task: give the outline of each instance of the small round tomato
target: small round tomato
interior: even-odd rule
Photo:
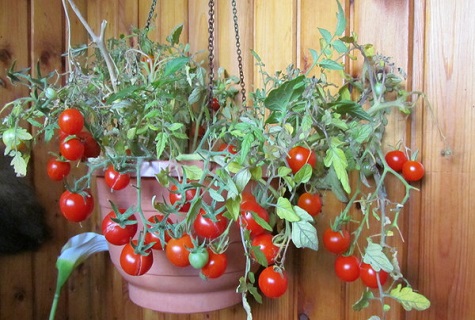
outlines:
[[[75,222],[79,222],[83,221],[89,217],[93,211],[94,207],[94,200],[92,196],[88,191],[83,191],[84,195],[79,193],[74,193],[67,190],[61,194],[59,201],[60,210],[63,215],[67,220]]]
[[[279,269],[273,266],[268,266],[261,272],[259,276],[258,281],[259,288],[264,295],[269,298],[277,298],[283,295],[287,291],[288,285],[288,277],[286,271],[282,269]]]
[[[169,240],[166,246],[165,250],[167,259],[174,265],[180,267],[185,267],[190,265],[189,258],[190,250],[194,248],[191,238],[189,234],[185,234],[179,238],[173,238]]]
[[[105,181],[108,186],[113,190],[121,190],[125,188],[129,185],[130,179],[130,175],[127,173],[121,173],[117,172],[111,164],[106,170],[104,176]]]
[[[279,251],[279,247],[273,243],[273,235],[266,232],[256,236],[252,239],[251,243],[253,247],[258,247],[258,250],[260,250],[264,256],[266,260],[268,265],[274,264],[276,258]],[[255,260],[255,255],[254,251],[251,251],[251,255]]]
[[[304,165],[308,163],[312,168],[316,166],[316,153],[313,151],[301,146],[296,146],[289,150],[287,158],[287,162],[289,166],[294,174],[298,172]]]
[[[154,243],[151,249],[158,250],[163,250],[166,244],[171,238],[168,232],[167,225],[172,223],[170,218],[163,222],[164,216],[159,214],[158,215],[154,215],[147,219],[149,222],[155,226],[153,228],[152,225],[147,225],[148,229],[145,234],[145,238],[144,240],[145,244]],[[159,232],[163,233],[163,236],[159,235],[155,232],[150,229],[158,227]],[[162,238],[166,242],[162,244]]]
[[[360,274],[360,263],[357,257],[352,255],[348,256],[343,256],[341,255],[336,258],[334,266],[337,277],[346,282],[352,282],[359,278]]]
[[[221,214],[217,215],[214,220],[209,217],[205,217],[206,213],[203,209],[200,209],[199,213],[194,221],[193,226],[195,233],[200,237],[210,239],[210,240],[215,239],[221,235],[226,229],[228,224],[228,219]]]
[[[198,248],[191,251],[188,258],[191,266],[196,269],[200,269],[202,268],[208,263],[209,259],[209,253],[207,249],[203,248]]]
[[[100,155],[101,151],[100,145],[98,143],[94,138],[91,133],[90,133],[86,131],[83,131],[78,134],[77,135],[78,139],[82,142],[84,146],[84,150],[83,159],[84,160],[88,158],[96,158]]]
[[[26,145],[25,142],[18,137],[19,133],[18,131],[21,129],[17,128],[9,128],[2,133],[2,137],[3,143],[7,146],[12,149],[19,150],[21,151],[25,149]]]
[[[153,264],[153,255],[150,249],[145,251],[146,255],[142,255],[139,253],[137,253],[134,247],[137,245],[137,241],[133,239],[133,241],[126,244],[123,248],[121,252],[120,259],[120,264],[125,273],[134,276],[139,276],[144,274],[149,271]]]
[[[219,101],[216,97],[213,97],[210,102],[209,105],[210,108],[215,111],[218,111],[220,108],[221,107]]]
[[[61,130],[66,133],[70,135],[75,135],[81,132],[84,125],[84,118],[82,114],[79,110],[73,108],[69,108],[60,113],[58,120],[58,124]]]
[[[256,201],[249,197],[246,201],[241,201],[240,211],[241,225],[248,230],[253,237],[258,235],[264,233],[266,229],[259,224],[254,217],[255,214],[261,219],[268,223],[270,219],[267,210],[260,206]]]
[[[227,257],[226,253],[216,253],[208,249],[209,259],[205,266],[201,267],[201,275],[209,279],[213,279],[218,278],[224,274],[226,270],[227,266]]]
[[[103,234],[108,242],[114,245],[124,245],[130,242],[136,233],[138,228],[137,221],[134,215],[130,216],[122,227],[118,222],[113,220],[118,218],[114,211],[110,211],[105,217],[102,222],[101,229]],[[123,209],[118,210],[122,213],[126,211]]]
[[[190,202],[195,196],[196,194],[196,189],[192,188],[190,188],[185,191],[185,198],[184,203],[177,209],[181,212],[187,212],[190,208],[191,205]],[[170,202],[172,205],[178,202],[180,202],[181,204],[182,198],[182,194],[178,192],[178,188],[177,186],[172,184],[169,189],[170,190],[169,197]]]
[[[84,153],[84,146],[79,139],[75,138],[70,138],[72,139],[67,139],[63,140],[60,144],[60,152],[67,160],[74,161],[79,160],[83,157]]]
[[[413,182],[418,181],[422,179],[425,173],[425,171],[424,166],[420,162],[412,160],[409,160],[403,165],[402,170],[402,174],[405,180],[411,182]]]
[[[370,288],[378,288],[378,277],[379,279],[379,283],[380,283],[382,287],[386,282],[388,278],[388,274],[385,270],[381,270],[377,273],[370,264],[362,263],[361,262],[360,271],[360,277],[364,285]]]
[[[323,237],[323,244],[326,249],[330,252],[336,254],[342,254],[346,252],[349,248],[351,244],[351,237],[350,233],[346,230],[335,231],[330,228],[325,230]]]
[[[316,216],[321,211],[322,207],[322,203],[321,198],[319,194],[313,194],[306,192],[301,195],[298,199],[297,205],[301,208],[308,212],[311,216]]]
[[[47,173],[50,179],[54,181],[60,181],[64,179],[69,174],[71,167],[69,162],[60,160],[55,158],[52,158],[48,161],[47,166]]]
[[[222,152],[225,151],[231,154],[237,154],[238,151],[237,150],[236,146],[232,145],[233,144],[228,144],[224,143],[219,146],[218,151]]]
[[[386,152],[385,159],[390,168],[397,172],[401,172],[404,163],[408,161],[408,160],[406,156],[403,151],[397,150],[392,150],[387,153]]]

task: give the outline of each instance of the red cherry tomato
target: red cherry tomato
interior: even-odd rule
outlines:
[[[153,264],[153,257],[152,253],[150,249],[145,252],[148,255],[142,255],[136,252],[134,248],[137,244],[137,240],[133,240],[133,241],[126,244],[123,248],[121,252],[120,259],[120,264],[125,273],[134,276],[139,276],[144,274],[149,271]]]
[[[75,222],[79,222],[83,221],[89,217],[93,211],[94,207],[94,200],[90,193],[84,190],[85,195],[78,193],[74,193],[67,190],[61,194],[59,201],[60,210],[63,215],[67,220]]]
[[[425,171],[424,166],[420,162],[412,160],[407,160],[409,161],[405,162],[402,168],[402,174],[405,180],[411,182],[413,182],[418,181],[422,179],[425,173]]]
[[[259,288],[264,295],[269,298],[277,298],[283,295],[287,291],[288,285],[288,277],[286,271],[281,269],[278,269],[273,266],[268,266],[263,270],[259,276],[258,281]]]
[[[322,202],[319,194],[313,194],[305,192],[298,199],[297,205],[301,208],[303,209],[312,216],[315,216],[319,214],[322,208]]]
[[[181,267],[185,267],[190,265],[189,259],[190,249],[194,248],[191,238],[189,234],[185,234],[179,238],[173,238],[169,240],[165,248],[166,256],[171,263],[176,266]]]
[[[54,181],[60,181],[64,179],[69,173],[71,168],[70,163],[66,161],[62,161],[54,158],[52,158],[48,161],[47,168],[47,173],[50,179]]]
[[[266,229],[259,224],[254,217],[253,214],[255,214],[263,220],[268,223],[270,218],[268,212],[256,202],[254,197],[249,197],[243,195],[243,200],[245,196],[247,201],[241,201],[240,211],[241,223],[244,228],[248,229],[250,233],[253,237],[258,235],[264,233]]]
[[[110,165],[105,172],[104,178],[107,185],[113,190],[121,190],[127,187],[130,181],[130,175],[127,173],[120,173],[114,169],[115,168],[111,165]]]
[[[215,217],[215,220],[209,217],[205,217],[206,213],[203,209],[201,209],[194,221],[193,226],[195,233],[200,237],[206,238],[211,240],[217,238],[226,230],[228,223],[228,219],[223,216],[223,214],[220,214]]]
[[[148,225],[149,230],[145,235],[145,241],[144,239],[145,244],[155,243],[154,244],[151,249],[158,250],[163,250],[166,244],[171,238],[169,234],[167,229],[166,224],[170,224],[173,222],[168,218],[165,222],[163,221],[164,217],[163,215],[154,215],[147,219],[150,223],[158,226],[159,232],[164,233],[161,235],[159,235],[155,232],[151,231],[152,227],[151,225]],[[161,237],[165,242],[166,243],[162,243]]]
[[[58,118],[58,124],[61,130],[67,134],[72,135],[78,134],[82,129],[84,125],[84,118],[82,114],[79,110],[72,108],[65,110],[61,112]]]
[[[359,278],[360,274],[360,264],[359,259],[352,255],[350,256],[343,256],[341,255],[336,258],[334,267],[337,277],[346,282],[352,282]]]
[[[403,151],[397,150],[393,150],[389,152],[385,155],[385,159],[388,164],[390,168],[397,172],[401,172],[404,163],[408,161],[408,160],[406,156]]]
[[[86,131],[83,131],[78,134],[77,135],[78,139],[82,142],[84,146],[84,150],[83,159],[84,160],[88,158],[96,158],[100,155],[101,151],[100,145],[98,143],[94,138],[91,133],[90,133]]]
[[[201,268],[201,274],[206,278],[213,279],[217,278],[221,276],[225,273],[227,266],[227,256],[224,252],[219,254],[215,253],[211,250],[208,249],[209,259],[205,266]]]
[[[351,237],[350,233],[346,230],[334,231],[330,228],[325,230],[323,237],[323,243],[325,248],[330,252],[336,254],[342,254],[346,252],[349,248],[351,244]]]
[[[301,146],[296,146],[289,150],[287,158],[287,162],[289,166],[294,174],[298,172],[304,165],[308,163],[312,168],[316,166],[316,155],[314,151]]]
[[[378,288],[378,278],[379,276],[379,281],[382,287],[385,284],[388,278],[388,274],[385,270],[381,270],[378,272],[375,271],[370,264],[362,263],[360,267],[360,277],[364,285],[370,288]]]
[[[275,260],[279,251],[279,247],[273,243],[273,235],[268,232],[261,234],[254,237],[251,242],[252,246],[258,247],[263,254],[267,262],[267,265],[271,265],[275,263]],[[251,251],[251,255],[255,260],[255,255],[253,251]]]
[[[67,160],[74,161],[79,160],[83,157],[84,153],[84,146],[79,139],[75,138],[70,138],[72,139],[67,139],[63,140],[60,144],[60,152]]]
[[[209,105],[212,110],[217,111],[219,110],[221,106],[220,105],[219,100],[215,97],[214,96],[211,100],[210,104]]]
[[[228,144],[224,143],[219,146],[218,151],[223,152],[221,151],[225,151],[231,154],[237,154],[238,151],[237,150],[236,146],[232,145],[233,144]]]
[[[112,219],[117,219],[117,215],[114,211],[110,211],[105,217],[102,222],[102,233],[105,237],[108,242],[114,245],[124,245],[130,242],[136,233],[138,228],[137,221],[134,215],[130,216],[127,220],[128,224],[125,224],[123,228],[119,223]],[[118,210],[122,213],[126,211],[123,209]]]
[[[185,198],[184,203],[177,209],[181,212],[188,212],[191,206],[190,201],[195,197],[196,193],[196,189],[190,188],[185,191]],[[181,201],[182,197],[182,193],[181,195],[177,190],[178,190],[177,186],[172,184],[169,189],[170,189],[169,198],[170,202],[172,205],[176,203]]]

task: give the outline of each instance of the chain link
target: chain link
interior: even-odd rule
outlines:
[[[152,2],[148,16],[145,27],[145,30],[148,31],[150,27],[151,21],[153,17],[155,9],[157,2],[157,0],[152,0]]]
[[[242,104],[244,107],[246,100],[246,92],[244,78],[243,66],[242,61],[243,61],[242,57],[242,53],[241,49],[239,31],[238,18],[237,11],[236,0],[232,0],[232,7],[234,26],[235,31],[236,49],[238,64],[240,80],[241,91],[242,97]]]
[[[209,77],[209,103],[211,103],[213,96],[214,74],[214,30],[215,32],[214,25],[215,21],[214,14],[215,16],[214,4],[214,0],[209,0],[209,9],[208,32],[209,36],[208,40],[209,60],[209,70],[210,68]]]

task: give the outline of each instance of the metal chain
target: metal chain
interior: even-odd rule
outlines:
[[[242,53],[240,45],[239,27],[238,22],[237,8],[236,4],[236,0],[232,0],[232,7],[234,26],[235,31],[236,49],[238,64],[240,80],[241,91],[242,97],[242,104],[244,107],[246,100],[246,91],[245,87],[244,76],[242,60]]]
[[[211,104],[213,97],[214,72],[214,30],[215,32],[214,25],[215,21],[214,16],[215,12],[214,7],[214,0],[209,0],[209,11],[208,30],[209,36],[208,40],[209,60],[209,70],[210,68],[209,77],[209,103]]]
[[[145,27],[145,30],[148,31],[150,27],[151,21],[153,17],[155,9],[157,2],[157,0],[152,0],[152,2],[148,16]]]

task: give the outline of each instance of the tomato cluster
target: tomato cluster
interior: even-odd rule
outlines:
[[[422,179],[425,173],[425,169],[421,162],[414,160],[406,158],[408,157],[402,151],[398,150],[393,150],[386,153],[385,160],[389,167],[395,171],[401,173],[406,181],[413,182],[418,181]]]

